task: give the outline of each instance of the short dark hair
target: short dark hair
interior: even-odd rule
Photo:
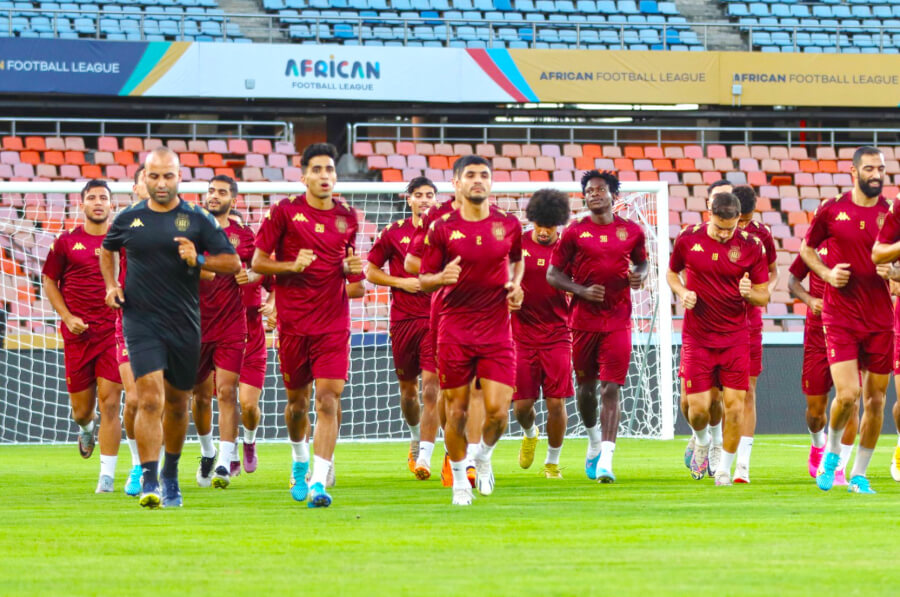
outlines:
[[[336,147],[329,143],[315,143],[306,147],[302,154],[300,162],[301,168],[305,171],[309,164],[312,158],[323,155],[331,158],[336,164],[338,157],[338,152]]]
[[[406,193],[411,195],[414,191],[420,187],[425,186],[430,186],[437,194],[437,189],[435,183],[427,177],[423,176],[419,176],[412,179],[408,184],[406,189]]]
[[[733,194],[724,192],[716,194],[713,198],[710,212],[714,215],[723,219],[730,220],[739,217],[741,214],[740,206],[741,207],[739,199]]]
[[[238,192],[238,185],[236,181],[231,177],[227,175],[221,174],[217,175],[210,179],[210,183],[215,182],[213,181],[228,183],[232,197],[233,198],[237,198]]]
[[[140,164],[136,170],[134,174],[134,185],[137,185],[139,182],[141,173],[142,173],[145,168],[144,164]]]
[[[570,216],[570,207],[567,193],[555,189],[546,188],[533,192],[526,209],[526,219],[542,227],[553,227],[565,225],[568,221]]]
[[[455,161],[452,168],[454,177],[458,179],[466,167],[472,165],[485,165],[490,171],[491,167],[490,161],[480,156],[471,154],[469,155],[462,156]]]
[[[738,198],[740,205],[741,215],[746,215],[755,211],[757,202],[757,195],[753,187],[746,185],[735,186],[732,192],[732,194]]]
[[[590,180],[597,178],[604,180],[606,183],[608,188],[613,195],[618,195],[619,189],[620,187],[619,180],[614,173],[606,171],[601,172],[597,170],[589,170],[582,175],[580,183],[582,189],[582,193],[584,193]]]
[[[98,188],[105,188],[111,197],[112,192],[108,184],[105,180],[95,179],[87,181],[81,191],[81,195],[82,201],[86,195],[91,189]]]
[[[868,155],[882,155],[881,151],[875,147],[871,146],[862,146],[855,151],[853,156],[852,161],[854,167],[859,168],[863,156]]]
[[[721,179],[711,183],[708,187],[708,196],[711,197],[714,195],[713,190],[720,186],[733,186],[732,182],[726,179]]]

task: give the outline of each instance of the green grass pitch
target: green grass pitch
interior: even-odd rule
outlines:
[[[288,493],[289,447],[283,444],[260,445],[260,469],[252,475],[242,474],[226,491],[198,488],[194,481],[198,445],[187,445],[180,476],[186,505],[180,510],[145,511],[120,491],[128,466],[128,450],[123,444],[114,495],[94,495],[99,455],[82,462],[74,446],[0,446],[0,595],[281,595],[566,595],[735,595],[896,594],[900,572],[897,567],[900,485],[892,482],[888,471],[894,436],[885,438],[874,456],[869,475],[878,496],[850,495],[843,487],[821,493],[806,472],[807,436],[759,436],[753,449],[752,485],[716,488],[710,480],[693,481],[682,463],[684,441],[620,440],[616,455],[617,484],[604,486],[587,480],[583,472],[584,439],[567,441],[562,454],[563,482],[538,477],[547,442],[542,438],[533,468],[523,472],[517,464],[518,441],[503,441],[495,452],[496,492],[466,508],[450,508],[450,490],[441,487],[436,473],[429,482],[417,482],[405,467],[406,443],[340,444],[337,449],[337,480],[332,508],[318,510],[292,501]]]

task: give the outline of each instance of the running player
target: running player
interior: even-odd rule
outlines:
[[[333,502],[325,487],[339,430],[341,393],[348,378],[350,329],[349,304],[345,281],[357,282],[363,279],[361,259],[354,253],[358,224],[356,211],[342,200],[334,198],[336,148],[329,144],[313,144],[306,148],[301,156],[302,182],[308,187],[305,194],[284,200],[273,206],[264,220],[257,236],[252,266],[257,273],[277,276],[275,283],[278,320],[280,365],[287,396],[285,415],[293,456],[291,496],[297,501],[309,500],[308,507],[327,507]],[[315,381],[317,423],[314,432],[315,464],[308,487],[305,478],[309,468],[308,413],[313,380]]]
[[[401,396],[401,410],[410,432],[410,447],[408,457],[408,467],[421,481],[430,478],[431,458],[437,433],[438,421],[436,406],[439,386],[434,367],[433,347],[429,333],[430,297],[421,292],[418,277],[405,271],[404,263],[408,247],[417,230],[422,227],[422,214],[434,204],[436,188],[433,182],[424,177],[416,177],[407,186],[407,201],[412,213],[411,217],[385,226],[367,256],[369,265],[366,269],[366,278],[373,284],[391,287],[390,332],[392,350]],[[419,405],[418,379],[421,372],[423,409]],[[381,270],[387,261],[390,273]]]
[[[524,297],[521,309],[512,313],[512,324],[516,353],[516,381],[513,402],[514,414],[524,433],[519,453],[519,466],[527,470],[533,462],[539,433],[536,423],[535,400],[543,393],[547,409],[547,453],[542,473],[546,478],[561,479],[559,460],[567,424],[566,399],[574,395],[572,380],[572,336],[567,324],[568,312],[568,300],[565,292],[553,288],[547,281],[547,271],[553,251],[559,240],[559,227],[565,226],[570,217],[570,208],[567,194],[553,189],[542,189],[533,194],[526,209],[526,217],[534,228],[522,235],[522,257],[525,264],[522,285]]]
[[[192,404],[193,419],[200,440],[201,456],[196,478],[200,487],[227,488],[230,483],[232,458],[235,456],[238,424],[237,393],[247,336],[247,320],[237,275],[217,275],[211,272],[202,272],[200,284],[201,340],[201,354]],[[254,236],[250,230],[229,217],[237,196],[238,184],[228,175],[217,175],[210,180],[205,205],[208,212],[212,214],[237,252],[243,266],[250,263],[254,250]],[[214,393],[218,403],[219,440],[218,462],[212,436],[212,398]]]
[[[883,277],[891,267],[886,265],[879,270],[873,262],[873,246],[890,207],[881,193],[885,171],[884,158],[880,151],[871,147],[861,147],[854,154],[851,173],[855,188],[836,199],[822,203],[812,221],[800,254],[810,270],[826,282],[822,314],[829,364],[836,391],[831,410],[825,457],[816,481],[819,488],[827,491],[833,486],[839,461],[840,442],[846,425],[859,407],[860,370],[865,370],[863,381],[863,415],[860,424],[860,440],[848,488],[853,493],[874,493],[865,474],[881,430],[886,389],[890,374],[893,340],[891,325],[892,305],[887,282]],[[826,265],[815,251],[826,242],[832,268]]]
[[[240,271],[239,259],[215,219],[202,209],[178,198],[178,187],[181,177],[177,154],[164,146],[150,152],[146,158],[144,176],[149,198],[122,211],[115,219],[102,245],[101,268],[106,286],[106,304],[114,308],[123,308],[124,334],[138,395],[138,412],[135,423],[135,432],[142,463],[142,490],[139,505],[151,508],[181,506],[182,501],[177,472],[188,423],[188,400],[198,369],[200,345],[200,321],[198,287],[200,269],[232,275]],[[128,265],[126,279],[127,297],[115,277],[115,256],[122,247],[126,249]],[[164,467],[159,475],[159,449],[164,442],[166,451]],[[162,410],[163,427],[159,423]]]
[[[105,287],[98,260],[101,244],[108,230],[111,210],[111,193],[106,181],[90,179],[81,190],[84,223],[60,234],[51,247],[42,270],[43,286],[47,297],[62,320],[61,330],[64,342],[64,360],[67,386],[74,420],[79,427],[78,448],[82,458],[89,458],[94,451],[96,427],[95,414],[98,401],[101,415],[99,425],[100,459],[100,474],[95,493],[112,492],[121,434],[120,410],[122,386],[116,362],[115,341],[115,314],[104,304]]]
[[[509,312],[522,304],[522,289],[515,281],[510,281],[510,264],[521,261],[521,226],[515,217],[490,207],[491,171],[488,161],[478,156],[465,156],[459,160],[460,173],[456,182],[457,193],[463,199],[460,209],[434,222],[427,233],[425,253],[421,262],[420,282],[425,293],[443,289],[439,302],[438,347],[438,369],[446,407],[445,441],[451,463],[454,505],[470,505],[472,500],[471,487],[466,474],[466,424],[471,382],[478,379],[482,388],[486,413],[478,451],[474,457],[477,473],[476,485],[482,496],[492,493],[494,485],[491,457],[495,446],[505,429],[515,380],[515,359]]]
[[[689,422],[697,437],[691,461],[691,477],[700,480],[708,473],[710,437],[708,427],[711,403],[716,400],[724,400],[723,449],[722,459],[714,474],[716,486],[732,485],[731,472],[740,438],[745,394],[749,386],[749,328],[746,317],[746,303],[764,307],[769,300],[768,271],[764,248],[758,238],[738,229],[740,203],[732,193],[717,193],[713,199],[709,222],[684,229],[675,241],[666,280],[686,309],[684,323],[680,373],[687,395]],[[717,384],[723,389],[714,396],[711,391]]]
[[[833,385],[829,367],[821,316],[825,283],[809,270],[799,254],[790,267],[788,286],[791,294],[807,305],[804,333],[804,349],[801,385],[807,401],[806,419],[811,438],[811,443],[808,461],[808,473],[815,478],[825,452],[828,394]],[[852,416],[845,428],[840,447],[840,462],[835,474],[835,485],[847,485],[845,467],[851,455],[858,425],[858,417]],[[817,252],[827,264],[827,247],[822,245]],[[800,283],[809,275],[809,291]]]
[[[627,377],[632,348],[631,327],[631,289],[640,288],[648,273],[644,230],[634,222],[613,214],[613,207],[619,191],[619,180],[613,173],[591,170],[582,175],[581,183],[590,216],[579,219],[566,229],[554,251],[546,279],[553,287],[573,294],[568,326],[573,330],[573,364],[578,385],[577,400],[578,408],[589,439],[585,467],[588,478],[607,483],[614,483],[613,459],[620,415],[620,389]],[[600,384],[600,429],[598,423],[597,380]]]

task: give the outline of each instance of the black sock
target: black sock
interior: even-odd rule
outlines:
[[[178,463],[181,455],[180,453],[176,454],[165,452],[165,460],[162,471],[162,476],[168,478],[177,478],[178,474]]]
[[[141,463],[142,471],[142,483],[145,488],[151,485],[156,485],[158,482],[158,461],[153,461],[149,462]]]

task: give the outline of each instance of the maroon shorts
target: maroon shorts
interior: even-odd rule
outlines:
[[[762,344],[762,328],[750,329],[749,351],[750,359],[749,373],[750,377],[759,377],[763,369],[762,364],[763,347]]]
[[[422,339],[421,350],[419,357],[419,364],[422,370],[433,374],[437,373],[436,351],[437,353],[436,330],[429,322],[426,327],[424,338]]]
[[[121,385],[121,379],[116,358],[116,345],[114,332],[99,338],[92,338],[88,341],[68,342],[64,344],[64,362],[67,388],[69,393],[77,393],[91,388],[99,377]]]
[[[235,373],[240,373],[243,359],[246,342],[245,338],[239,339],[228,339],[201,343],[199,367],[198,368],[196,384],[202,384],[216,368]]]
[[[282,376],[286,389],[301,389],[316,379],[348,379],[349,363],[350,331],[346,330],[327,334],[301,336],[297,335],[281,334],[278,341],[278,352]]]
[[[804,348],[801,381],[804,395],[811,396],[827,395],[833,386],[833,382],[829,366],[827,354],[823,346],[805,345]]]
[[[859,331],[832,325],[824,327],[828,361],[830,365],[847,361],[858,361],[860,369],[864,369],[876,374],[889,374],[892,369],[892,364],[894,336],[892,331],[881,331],[873,332]]]
[[[621,329],[607,332],[597,332],[578,330],[572,330],[573,338],[572,360],[578,384],[598,380],[624,385],[628,372],[632,348],[632,335],[630,329]]]
[[[745,391],[749,389],[749,352],[746,344],[722,348],[712,348],[700,345],[688,338],[684,338],[681,354],[681,362],[679,375],[684,381],[686,395],[705,392],[714,387],[735,389]]]
[[[127,349],[124,338],[121,309],[118,309],[117,314],[115,328],[116,359],[117,365],[129,364],[130,362]]]
[[[422,355],[432,350],[429,334],[429,320],[424,318],[402,320],[391,323],[390,328],[390,334],[395,370],[398,380],[403,381],[413,381],[417,379],[423,368]],[[430,359],[433,365],[433,354]]]
[[[493,343],[484,345],[472,345],[440,344],[438,350],[438,363],[441,389],[449,389],[468,385],[474,379],[484,379],[504,384],[514,388],[516,380],[515,366],[516,364],[515,351],[512,343]]]
[[[543,390],[543,398],[564,398],[574,396],[574,390],[572,376],[572,348],[570,344],[559,344],[540,348],[525,347],[520,345],[516,345],[516,379],[513,400],[537,399]]]
[[[255,315],[248,311],[247,323],[248,327],[248,335],[240,371],[240,383],[249,385],[261,389],[264,385],[267,368],[267,354],[266,335],[262,316],[257,311]]]
[[[893,370],[895,375],[900,375],[900,351],[897,349],[900,348],[900,335],[895,335],[894,338],[893,365]]]

